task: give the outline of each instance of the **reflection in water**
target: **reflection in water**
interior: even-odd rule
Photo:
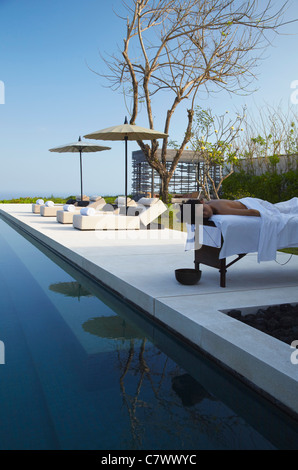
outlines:
[[[118,353],[118,358],[120,373],[119,381],[124,405],[125,405],[129,418],[132,438],[134,448],[139,448],[141,441],[140,423],[137,417],[137,410],[139,406],[144,406],[144,402],[139,399],[143,381],[145,376],[150,373],[150,369],[144,357],[146,341],[143,334],[135,327],[124,319],[119,316],[115,316],[93,318],[89,320],[82,325],[83,329],[87,332],[102,338],[124,341],[130,341],[130,344],[127,355],[122,364],[121,354]],[[129,372],[133,362],[134,357],[136,353],[135,340],[141,340],[141,344],[138,356],[137,369],[134,373],[139,375],[137,386],[134,395],[127,393],[125,385],[125,377]]]
[[[187,442],[191,449],[196,447],[201,440],[212,447],[214,442],[217,448],[227,448],[231,447],[236,449],[242,447],[255,448],[254,434],[245,421],[238,417],[232,410],[223,407],[216,397],[211,395],[195,380],[178,366],[173,365],[172,361],[157,350],[150,343],[143,340],[138,348],[135,341],[131,340],[129,351],[122,350],[118,352],[118,361],[120,370],[122,374],[119,380],[123,403],[128,414],[130,426],[131,448],[136,449],[142,449],[149,429],[158,430],[160,437],[164,434],[174,441]]]
[[[141,438],[142,434],[141,430],[143,426],[137,415],[138,407],[150,407],[149,402],[147,405],[140,397],[143,382],[146,376],[154,389],[154,383],[150,376],[150,368],[146,362],[144,354],[145,354],[146,339],[142,333],[135,327],[124,319],[117,315],[108,317],[97,317],[89,320],[82,325],[83,329],[87,332],[103,338],[125,341],[130,341],[127,357],[122,361],[121,355],[118,351],[118,358],[120,373],[119,381],[124,405],[125,405],[129,418],[130,423],[132,440],[134,449],[140,448],[142,439]],[[127,392],[125,384],[125,379],[131,368],[134,369],[134,375],[138,375],[138,380],[136,388],[133,394]],[[137,356],[137,367],[132,363],[136,354]],[[141,345],[139,346],[139,340],[136,348],[135,339],[141,340]],[[155,389],[153,394],[157,395]],[[138,347],[140,352],[137,354]]]
[[[127,340],[139,338],[139,339],[145,337],[139,330],[129,323],[124,319],[119,316],[113,315],[115,316],[106,316],[93,318],[82,324],[83,329],[87,332],[102,338],[123,340]]]
[[[149,429],[153,430],[158,428],[161,436],[165,435],[177,442],[182,438],[182,442],[187,442],[194,448],[200,435],[205,440],[208,435],[209,442],[216,442],[219,447],[228,448],[231,442],[234,442],[234,448],[241,448],[242,435],[246,436],[248,447],[254,448],[253,438],[248,424],[227,408],[223,408],[221,402],[207,391],[199,382],[174,363],[148,340],[143,331],[135,326],[134,322],[127,320],[126,315],[123,313],[92,317],[80,325],[85,333],[116,342],[115,347],[117,370],[117,377],[122,399],[122,413],[126,410],[129,425],[125,432],[125,439],[129,441],[127,447],[131,449],[142,449],[147,438]],[[97,296],[85,288],[81,283],[73,281],[51,284],[50,290],[65,296],[75,298]],[[126,348],[117,347],[124,343],[128,344]],[[103,301],[102,296],[98,299]]]
[[[210,399],[215,400],[215,398],[207,392],[207,390],[200,385],[190,374],[184,374],[179,376],[173,377],[172,382],[172,388],[177,394],[180,398],[184,406],[192,406],[200,402],[206,398]]]
[[[215,408],[221,406],[220,402],[213,396],[196,380],[190,375],[186,373],[181,374],[181,368],[173,365],[172,361],[157,349],[135,327],[120,316],[114,316],[107,317],[98,317],[90,319],[82,325],[84,331],[103,338],[122,341],[129,341],[129,349],[117,349],[117,362],[119,370],[119,384],[122,397],[123,409],[125,408],[129,420],[130,430],[127,434],[126,439],[130,435],[130,449],[142,449],[147,431],[150,426],[157,427],[168,435],[177,439],[181,438],[181,432],[188,443],[194,443],[197,437],[196,433],[209,437],[210,441],[214,440],[224,448],[231,439],[237,443],[238,433],[249,431],[245,422],[241,422],[234,413],[229,410],[220,417]],[[251,445],[250,439],[247,435],[249,444]]]
[[[130,394],[126,391],[125,382],[125,378],[129,371],[132,363],[135,352],[135,347],[133,339],[131,341],[127,359],[123,368],[123,372],[120,378],[120,387],[123,399],[123,401],[128,413],[130,423],[133,446],[136,449],[141,447],[143,428],[142,420],[139,419],[137,413],[139,407],[148,407],[148,404],[140,398],[141,390],[144,379],[146,375],[153,386],[153,383],[150,379],[150,368],[147,364],[144,356],[145,350],[146,339],[143,339],[138,356],[138,363],[137,370],[139,377],[136,389],[134,394]]]
[[[61,282],[49,285],[49,289],[52,291],[61,294],[65,295],[63,296],[71,297],[75,298],[76,296],[80,301],[80,297],[90,297],[94,295],[78,282],[74,281],[70,282]]]

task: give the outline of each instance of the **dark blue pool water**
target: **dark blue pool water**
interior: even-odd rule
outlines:
[[[73,449],[116,450],[251,449],[298,449],[298,425],[215,365],[164,331],[102,287],[26,236],[19,233],[0,219],[0,339],[5,344],[5,364],[0,365],[0,449]]]

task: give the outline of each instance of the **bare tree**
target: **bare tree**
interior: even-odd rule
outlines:
[[[182,103],[187,102],[184,137],[169,168],[166,165],[168,138],[163,139],[160,161],[155,154],[159,143],[155,140],[149,145],[141,141],[137,142],[145,155],[148,162],[159,174],[161,179],[160,193],[164,202],[168,201],[168,185],[182,154],[191,137],[195,104],[200,90],[209,92],[223,89],[234,93],[247,91],[255,76],[255,68],[259,61],[256,55],[270,44],[274,36],[283,24],[283,17],[288,1],[284,2],[281,8],[274,8],[272,1],[244,0],[128,0],[123,3],[127,16],[121,16],[126,22],[126,36],[119,54],[113,55],[104,60],[111,71],[105,75],[113,89],[121,89],[126,97],[130,97],[132,101],[130,123],[134,125],[140,111],[140,102],[144,102],[150,128],[154,128],[153,98],[161,92],[168,92],[168,107],[165,114],[163,132],[169,135],[172,117]]]

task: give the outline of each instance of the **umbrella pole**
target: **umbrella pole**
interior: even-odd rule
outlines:
[[[127,146],[128,138],[129,137],[125,136],[125,215],[127,215]]]
[[[151,198],[154,198],[154,170],[152,167],[152,171],[151,186]]]
[[[83,201],[83,189],[82,174],[82,152],[80,149],[80,170],[81,186],[81,201]]]

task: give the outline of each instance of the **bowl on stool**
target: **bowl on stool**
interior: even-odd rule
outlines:
[[[194,285],[199,282],[202,272],[199,270],[188,268],[183,268],[179,269],[175,269],[175,276],[177,281],[182,284],[187,285]]]

